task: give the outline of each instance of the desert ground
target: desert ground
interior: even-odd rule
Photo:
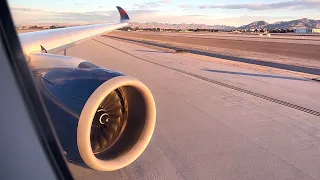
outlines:
[[[38,31],[42,31],[42,29],[17,29],[17,32],[18,34],[23,33],[34,32]]]

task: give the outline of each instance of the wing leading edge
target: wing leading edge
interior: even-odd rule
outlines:
[[[31,53],[36,53],[40,52],[44,49],[49,53],[57,53],[63,50],[71,47],[86,40],[91,39],[104,33],[127,26],[129,22],[129,17],[125,10],[118,6],[117,6],[120,16],[120,22],[115,24],[98,24],[82,26],[78,26],[66,28],[48,30],[19,34],[19,38],[25,55],[27,55],[28,58]]]

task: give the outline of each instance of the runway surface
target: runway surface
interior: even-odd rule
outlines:
[[[155,98],[157,107],[157,122],[155,131],[152,141],[141,157],[132,164],[125,168],[114,172],[98,172],[72,164],[68,164],[76,179],[221,179],[320,179],[320,118],[317,114],[320,110],[320,83],[302,78],[279,74],[270,74],[238,67],[230,66],[212,61],[207,61],[148,48],[103,37],[99,37],[78,45],[68,50],[67,55],[83,58],[102,67],[122,72],[139,79],[149,87]]]
[[[189,35],[184,33],[178,34],[151,32],[147,33],[143,32],[132,32],[119,31],[108,34],[110,36],[138,38],[165,42],[178,43],[197,46],[212,47],[222,48],[229,49],[229,51],[240,50],[238,51],[255,52],[262,53],[273,54],[298,58],[311,59],[319,61],[320,53],[320,43],[316,44],[300,44],[302,42],[288,43],[289,40],[283,39],[279,42],[280,41],[271,41],[266,38],[262,38],[258,41],[246,38],[239,35],[235,37],[228,38],[221,36],[216,36],[212,35],[205,37],[194,34]]]
[[[237,33],[205,32],[177,32],[179,33],[173,32],[149,32],[146,31],[142,32],[138,32],[139,34],[148,35],[152,35],[156,34],[160,36],[173,36],[194,37],[198,37],[208,39],[206,38],[225,39],[229,39],[247,41],[255,41],[276,42],[288,43],[301,44],[315,44],[320,45],[320,34],[307,34],[285,33],[278,33],[268,34],[271,35],[267,37],[267,35],[262,33]]]

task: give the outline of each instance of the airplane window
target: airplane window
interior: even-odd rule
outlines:
[[[135,2],[122,0],[114,2],[68,0],[59,2],[51,0],[43,1],[9,0],[9,6],[22,50],[33,76],[33,82],[39,95],[61,147],[61,152],[74,179],[320,179],[320,155],[320,1],[283,0],[266,2],[261,0],[221,1],[140,0]]]

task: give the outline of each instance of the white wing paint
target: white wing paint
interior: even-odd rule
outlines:
[[[81,26],[77,26],[73,27],[56,29],[34,32],[19,34],[19,37],[24,53],[27,57],[29,61],[31,53],[41,53],[42,49],[41,46],[49,53],[54,54],[52,53],[57,53],[61,51],[71,47],[86,40],[102,35],[104,33],[121,28],[127,26],[129,22],[129,18],[126,12],[122,8],[117,6],[121,18],[119,23],[113,24],[100,24]]]

